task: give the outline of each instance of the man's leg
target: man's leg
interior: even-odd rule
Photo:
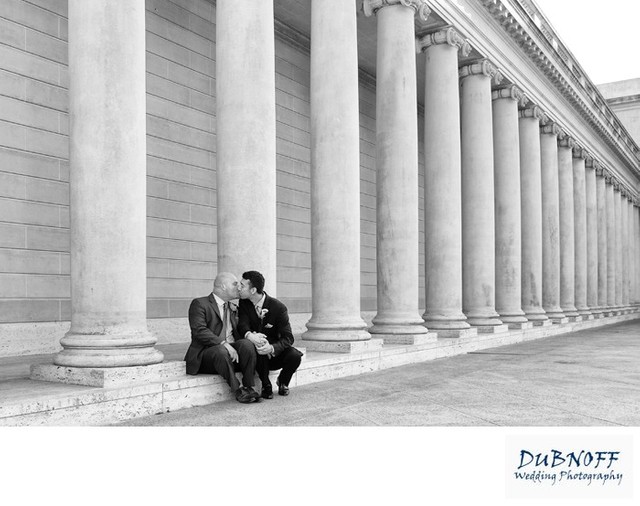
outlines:
[[[271,370],[282,369],[278,377],[278,384],[283,385],[288,387],[290,381],[294,373],[295,373],[301,362],[302,353],[298,350],[292,347],[286,349],[279,355],[269,361],[269,367]]]
[[[231,344],[236,350],[238,353],[239,358],[238,367],[242,374],[242,383],[244,387],[253,388],[255,381],[254,377],[256,369],[256,365],[257,355],[254,344],[246,339],[241,339]]]
[[[218,374],[224,378],[234,393],[240,388],[240,384],[235,374],[234,366],[230,356],[224,345],[215,345],[204,350],[202,356],[202,360],[200,368],[198,372],[206,374]]]

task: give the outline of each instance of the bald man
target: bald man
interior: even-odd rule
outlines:
[[[237,401],[241,403],[257,402],[261,400],[260,394],[253,389],[257,353],[254,345],[237,332],[237,306],[231,306],[228,302],[239,297],[239,285],[236,276],[227,272],[221,272],[215,279],[212,293],[208,296],[194,299],[190,306],[188,315],[191,332],[191,342],[184,359],[186,363],[186,372],[191,375],[204,374],[218,374],[225,379],[234,393]],[[242,385],[241,387],[235,373],[239,370],[242,374]]]

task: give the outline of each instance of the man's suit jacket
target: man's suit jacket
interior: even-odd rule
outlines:
[[[202,354],[205,349],[222,343],[225,339],[221,334],[223,325],[222,316],[220,315],[218,305],[212,293],[207,297],[203,297],[194,299],[190,306],[188,314],[191,331],[191,342],[184,359],[186,363],[186,373],[192,375],[196,375],[200,367],[202,359]],[[230,317],[232,325],[232,334],[237,341],[243,336],[238,335],[237,324],[237,316],[232,313]]]
[[[265,299],[262,308],[268,310],[262,321],[258,316],[254,304],[248,299],[241,299],[239,303],[238,316],[238,332],[243,338],[248,331],[257,332],[261,332],[266,335],[268,342],[274,346],[274,356],[279,356],[286,348],[292,348],[294,339],[289,320],[287,308],[284,304],[275,298],[271,297],[265,291]]]

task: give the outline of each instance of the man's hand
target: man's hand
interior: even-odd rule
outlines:
[[[274,352],[274,348],[271,344],[267,343],[260,347],[256,347],[256,350],[259,355],[268,355],[273,353]]]
[[[268,340],[266,339],[266,335],[262,333],[250,332],[247,335],[247,339],[254,344],[256,348],[260,348],[266,344],[268,344]]]
[[[224,345],[228,352],[231,358],[232,362],[234,362],[238,363],[239,359],[237,351],[227,342],[225,342]]]

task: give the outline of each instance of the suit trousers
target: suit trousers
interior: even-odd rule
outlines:
[[[244,338],[230,344],[238,353],[238,363],[233,363],[229,353],[224,345],[215,345],[205,349],[202,354],[202,360],[198,374],[218,374],[224,378],[234,392],[241,386],[235,374],[238,371],[242,373],[242,385],[246,387],[253,387],[255,381],[254,377],[256,368],[256,359],[257,355],[254,344]]]
[[[269,373],[270,370],[282,369],[278,378],[280,383],[288,386],[291,379],[301,362],[302,353],[294,347],[290,347],[285,349],[282,353],[271,359],[266,355],[257,355],[256,370],[264,388],[266,384],[270,386]]]

